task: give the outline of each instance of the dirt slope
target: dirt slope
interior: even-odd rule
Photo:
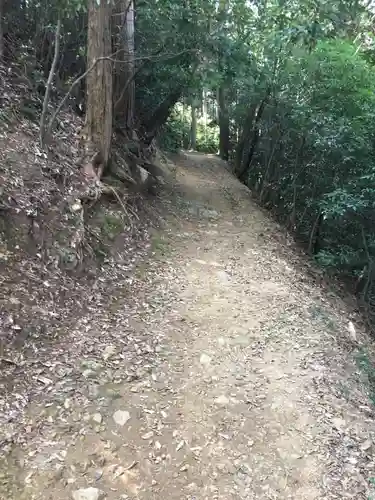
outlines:
[[[218,159],[193,155],[179,159],[177,181],[170,204],[169,230],[154,236],[152,261],[124,284],[124,295],[111,310],[89,312],[60,343],[50,347],[50,360],[35,381],[45,385],[45,394],[30,402],[22,426],[22,432],[2,445],[6,454],[0,467],[0,499],[24,500],[165,499],[289,499],[308,500],[349,498],[358,499],[371,498],[371,479],[375,472],[373,453],[375,430],[373,411],[354,360],[357,347],[350,344],[347,329],[349,316],[340,300],[321,291],[301,269],[297,257],[280,243],[276,227],[255,207],[247,191],[225,169]]]

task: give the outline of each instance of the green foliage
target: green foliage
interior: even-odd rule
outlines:
[[[102,214],[101,221],[101,231],[104,236],[113,241],[119,233],[123,230],[124,224],[121,218],[118,214],[107,211],[107,212]]]
[[[362,349],[357,352],[355,357],[357,366],[360,371],[366,382],[369,394],[370,399],[373,405],[375,405],[375,367],[371,360],[370,356],[366,349]]]
[[[371,224],[375,202],[375,191],[372,187],[375,169],[375,154],[373,136],[373,128],[375,108],[375,78],[374,69],[350,40],[319,41],[313,51],[300,47],[294,48],[280,70],[260,123],[261,133],[254,156],[246,174],[249,186],[258,192],[262,201],[275,210],[281,220],[288,222],[291,216],[295,217],[295,229],[299,238],[309,243],[314,236],[313,227],[319,213],[324,214],[319,227],[319,246],[317,259],[323,265],[336,268],[347,274],[358,276],[368,263],[368,251],[375,248]],[[262,90],[255,89],[255,94],[262,95]]]
[[[166,123],[163,127],[159,136],[159,145],[164,149],[168,151],[176,152],[182,148],[186,147],[186,142],[190,132],[190,126],[189,121],[185,120],[174,111],[171,115]]]
[[[196,151],[211,154],[217,153],[219,145],[218,142],[218,126],[213,126],[209,127],[199,122],[197,129]]]
[[[175,108],[166,123],[163,127],[159,136],[159,145],[166,150],[175,152],[181,149],[187,149],[191,147],[191,110],[185,113],[181,108]],[[207,119],[200,115],[197,121],[196,134],[195,149],[200,152],[205,153],[216,153],[218,149],[218,128],[217,126],[207,122]]]

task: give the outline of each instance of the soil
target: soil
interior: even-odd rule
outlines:
[[[356,361],[368,342],[365,332],[359,331],[350,310],[338,296],[313,281],[297,253],[284,240],[279,228],[254,204],[249,193],[215,156],[188,155],[177,157],[177,178],[164,201],[170,215],[165,230],[154,232],[151,258],[122,283],[123,293],[107,308],[90,308],[64,335],[44,348],[43,366],[35,369],[30,382],[28,402],[2,442],[3,457],[0,466],[0,499],[8,500],[187,499],[276,499],[280,500],[367,499],[373,494],[375,421],[367,379]],[[33,384],[40,389],[32,393]]]

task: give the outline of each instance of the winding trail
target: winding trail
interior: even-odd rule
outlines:
[[[190,155],[179,159],[176,184],[173,188],[172,216],[167,229],[154,237],[155,262],[138,273],[134,310],[124,308],[120,299],[116,310],[97,315],[90,330],[90,318],[83,319],[71,337],[78,338],[80,330],[90,331],[90,347],[77,359],[78,347],[71,344],[59,359],[62,367],[70,366],[62,379],[31,404],[25,420],[26,437],[12,449],[0,471],[0,499],[17,500],[95,500],[99,498],[143,500],[284,499],[307,500],[371,498],[371,479],[375,474],[374,448],[375,426],[372,409],[354,359],[346,327],[350,318],[342,301],[313,284],[296,255],[282,243],[278,228],[252,202],[248,191],[213,157]],[[145,291],[139,284],[152,278],[152,291]],[[123,339],[131,339],[130,348]]]

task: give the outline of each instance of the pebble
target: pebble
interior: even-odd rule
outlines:
[[[208,366],[209,365],[211,361],[211,357],[204,353],[200,355],[200,363],[206,366]]]
[[[229,404],[229,399],[224,395],[222,395],[215,399],[215,403],[219,405],[225,405]]]
[[[101,424],[102,422],[102,415],[99,413],[95,413],[94,415],[93,413],[92,420],[98,424]]]
[[[131,417],[129,412],[128,411],[118,410],[113,414],[113,418],[116,424],[122,426],[123,426],[129,421]]]
[[[81,489],[77,490],[72,493],[72,496],[73,500],[101,500],[105,498],[105,493],[97,488],[89,487],[90,488]]]
[[[101,470],[99,469],[95,471],[94,477],[96,481],[98,481],[102,478],[103,474],[103,470]]]
[[[95,376],[95,372],[93,370],[89,369],[85,369],[82,373],[83,377],[86,378],[91,378]]]
[[[344,420],[340,418],[333,418],[332,420],[332,424],[340,431],[344,428],[346,424],[345,420]]]
[[[105,347],[103,354],[103,359],[106,361],[112,357],[116,352],[116,346],[112,345],[109,345]]]

